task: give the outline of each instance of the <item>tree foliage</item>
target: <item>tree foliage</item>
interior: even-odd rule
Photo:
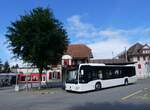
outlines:
[[[57,64],[60,60],[62,56],[67,48],[69,42],[67,34],[61,22],[55,18],[52,11],[48,8],[43,8],[39,7],[34,9],[22,16],[20,16],[20,19],[13,22],[11,24],[8,28],[8,30],[6,36],[7,40],[12,51],[14,55],[14,57],[16,57],[23,60],[23,61],[34,64],[39,68],[41,74],[42,70],[42,69],[47,67],[47,65],[53,64]]]

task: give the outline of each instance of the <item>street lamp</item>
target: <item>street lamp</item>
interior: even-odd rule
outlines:
[[[18,72],[19,74],[18,70],[18,66],[16,66],[15,70],[16,68],[16,80],[15,91],[19,91],[18,78]]]

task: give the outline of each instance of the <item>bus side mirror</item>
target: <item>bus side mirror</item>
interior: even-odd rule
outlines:
[[[81,70],[81,75],[84,75],[84,70]]]

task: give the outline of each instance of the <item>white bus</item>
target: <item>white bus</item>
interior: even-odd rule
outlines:
[[[136,77],[135,68],[133,65],[114,65],[96,64],[80,64],[78,68],[73,68],[75,69],[68,70],[68,76],[65,85],[65,90],[69,91],[82,92],[93,90],[101,90],[99,89],[104,88],[111,87],[121,85],[127,85],[130,83],[135,83],[137,79]]]

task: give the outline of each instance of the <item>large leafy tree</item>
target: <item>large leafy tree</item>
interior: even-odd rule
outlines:
[[[21,15],[19,19],[14,22],[12,22],[8,29],[6,36],[7,40],[12,51],[15,57],[21,59],[26,62],[31,63],[35,65],[39,68],[39,73],[42,73],[43,69],[48,67],[46,66],[52,64],[57,64],[60,60],[62,56],[67,48],[69,42],[67,34],[61,22],[55,18],[51,9],[38,7],[34,9],[22,16]]]

